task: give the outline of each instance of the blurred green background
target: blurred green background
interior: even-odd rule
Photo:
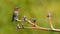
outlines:
[[[52,15],[52,19],[54,28],[56,28],[60,29],[60,0],[0,0],[0,34],[60,34],[60,32],[44,31],[43,30],[31,29],[19,29],[19,31],[16,31],[16,27],[17,23],[20,23],[18,22],[11,22],[12,17],[13,13],[13,9],[15,6],[19,7],[19,17],[18,15],[19,20],[22,16],[27,16],[29,18],[36,18],[37,22],[36,20],[36,24],[42,27],[50,28],[49,21],[48,23],[48,18],[46,17],[49,11]],[[28,24],[29,23],[24,22],[25,26],[32,26]]]

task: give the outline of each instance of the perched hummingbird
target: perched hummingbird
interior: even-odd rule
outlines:
[[[15,19],[18,19],[18,7],[15,7],[14,10],[12,19],[12,23],[14,21],[18,21]]]

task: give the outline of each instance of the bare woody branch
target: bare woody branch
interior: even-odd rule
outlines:
[[[33,23],[28,19],[26,17],[23,19],[33,26],[33,27],[24,27],[25,30],[26,29],[32,29],[30,28],[41,30],[49,31],[60,32],[60,29],[57,29],[53,28],[52,21],[51,22],[51,17],[48,18],[50,23],[51,28],[47,28],[41,27]],[[20,21],[22,20],[18,20],[16,21]],[[22,29],[23,29],[23,28],[19,28]],[[34,26],[35,26],[36,27],[34,27]]]
[[[25,27],[23,28],[19,28],[22,29],[35,29],[40,30],[51,31],[56,32],[60,32],[60,29],[55,29],[53,30],[49,28],[38,27],[40,28],[36,27]]]
[[[36,27],[33,27],[33,28],[41,30],[51,31],[60,32],[60,29],[56,29],[46,28],[41,27],[31,22],[29,19],[25,18],[25,22],[26,21],[30,24]]]
[[[51,17],[52,17],[51,13],[48,13],[48,18],[51,29],[55,29],[54,28],[52,24],[52,20]]]

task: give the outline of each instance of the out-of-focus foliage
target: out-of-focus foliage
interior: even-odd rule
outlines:
[[[50,28],[50,27],[47,17],[46,17],[48,12],[51,12],[53,16],[52,15],[53,26],[56,28],[60,28],[60,0],[0,0],[0,34],[60,34],[59,32],[46,31],[33,29],[21,29],[18,31],[16,31],[16,28],[15,28],[17,24],[17,23],[21,23],[19,22],[11,22],[11,20],[13,13],[13,9],[15,6],[19,7],[19,17],[18,15],[19,20],[22,16],[27,16],[29,18],[36,18],[37,22],[36,20],[36,24],[37,24],[42,27]],[[24,22],[25,26],[31,26],[29,24],[25,22],[25,24]]]

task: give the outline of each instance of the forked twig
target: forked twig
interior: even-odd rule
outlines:
[[[57,29],[53,28],[52,21],[51,22],[51,17],[48,18],[50,23],[51,28],[47,28],[41,27],[35,24],[25,17],[24,20],[26,21],[33,26],[33,27],[24,27],[24,29],[31,29],[31,28],[40,30],[51,31],[60,32],[60,29]],[[19,21],[21,20],[16,20]],[[21,27],[20,29],[22,29]],[[35,26],[36,27],[34,27],[34,26]]]
[[[25,22],[26,21],[30,24],[36,27],[33,28],[37,29],[49,31],[53,31],[60,32],[60,29],[56,29],[46,28],[41,27],[31,22],[29,19],[25,18]]]

